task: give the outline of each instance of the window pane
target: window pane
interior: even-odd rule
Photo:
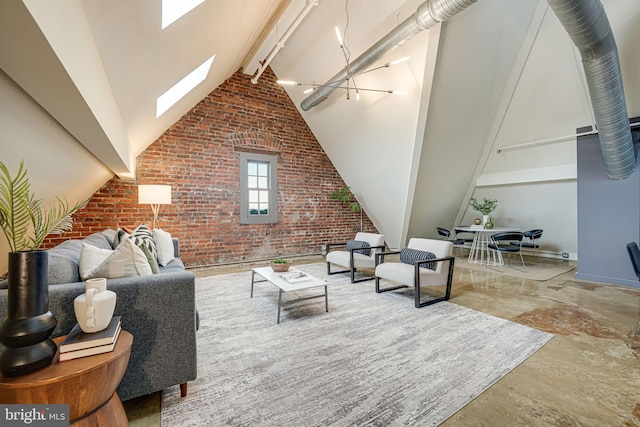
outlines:
[[[259,206],[256,202],[256,204],[250,203],[249,206],[249,215],[258,215],[259,211]]]
[[[251,190],[247,193],[249,193],[249,202],[252,203],[258,203],[259,201],[259,191]]]
[[[268,179],[265,177],[259,177],[257,180],[258,183],[256,187],[264,189],[268,188]],[[251,180],[250,181],[251,183]],[[250,186],[251,188],[251,185]]]
[[[258,163],[258,175],[261,176],[268,176],[268,165],[264,163],[260,163],[259,165]]]
[[[258,184],[258,178],[254,176],[249,176],[248,179],[248,188],[257,188]]]
[[[269,198],[269,192],[267,191],[260,191],[259,200],[260,203],[263,204],[268,204]]]
[[[251,175],[257,175],[257,164],[254,162],[249,161],[247,164],[248,168],[248,174]]]

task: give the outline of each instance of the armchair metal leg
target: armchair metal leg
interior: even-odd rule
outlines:
[[[423,302],[421,301],[420,280],[418,268],[416,265],[416,270],[414,278],[415,286],[415,307],[420,308],[437,303],[442,301],[446,301],[450,299],[454,266],[454,260],[452,259],[449,263],[448,275],[446,287],[444,296]]]
[[[357,279],[355,278],[355,274],[357,269],[353,268],[352,268],[350,272],[350,275],[351,283],[356,283],[373,280],[375,279],[375,276],[367,277],[365,277]]]
[[[331,272],[331,263],[329,262],[327,262],[327,274],[330,275],[336,274],[345,273],[349,272],[351,270],[344,270]]]
[[[404,288],[408,288],[408,286],[404,285],[400,285],[387,288],[383,289],[380,288],[380,278],[377,276],[375,276],[375,289],[376,293],[381,293],[399,289]]]

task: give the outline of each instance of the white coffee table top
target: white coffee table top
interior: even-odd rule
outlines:
[[[326,280],[318,278],[291,266],[287,272],[275,272],[269,267],[259,267],[251,269],[256,273],[275,285],[284,292],[293,291],[321,286],[325,286],[329,283]]]

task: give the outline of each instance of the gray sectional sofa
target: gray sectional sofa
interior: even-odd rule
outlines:
[[[179,384],[184,395],[187,382],[195,379],[197,374],[196,347],[197,313],[195,299],[195,277],[193,273],[185,270],[184,264],[179,258],[179,241],[174,238],[175,259],[164,267],[160,267],[160,273],[149,276],[126,277],[107,280],[107,288],[118,295],[114,315],[121,316],[122,328],[133,335],[133,344],[129,364],[117,392],[122,401],[165,389]],[[49,308],[58,321],[53,337],[67,334],[76,322],[73,306],[73,299],[86,291],[79,274],[79,260],[83,242],[102,248],[110,249],[116,232],[111,230],[95,233],[82,240],[67,240],[49,251]],[[0,323],[7,318],[7,289],[0,289]]]

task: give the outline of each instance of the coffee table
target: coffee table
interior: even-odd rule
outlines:
[[[269,267],[252,268],[251,297],[253,297],[254,283],[265,282],[269,282],[279,288],[278,306],[277,313],[277,323],[280,324],[280,315],[282,307],[306,300],[325,297],[325,309],[328,313],[328,298],[327,287],[328,283],[326,280],[318,278],[294,268],[289,268],[289,271],[283,273],[275,272]],[[324,294],[308,296],[286,301],[281,300],[285,292],[297,291],[316,287],[324,287]],[[256,273],[265,280],[256,280]],[[302,276],[296,278],[298,275]]]

